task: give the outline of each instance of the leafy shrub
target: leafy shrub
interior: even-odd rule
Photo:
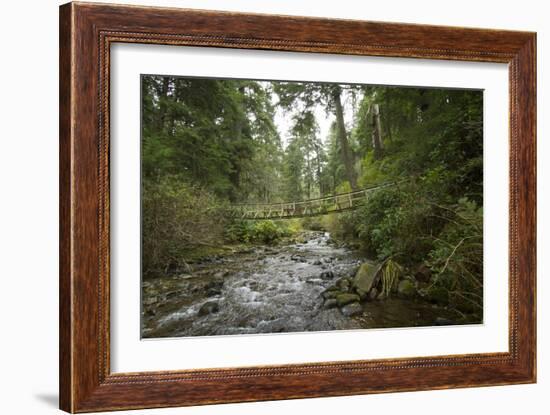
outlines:
[[[276,222],[271,220],[251,221],[241,220],[243,221],[235,221],[226,227],[225,237],[227,241],[231,242],[252,243],[250,242],[270,244],[276,242],[279,238],[290,236],[298,231],[299,227],[299,223],[288,223]]]
[[[414,183],[381,189],[372,194],[365,205],[353,216],[358,235],[365,249],[369,252],[376,255],[381,260],[393,255],[399,255],[403,263],[410,264],[420,261],[431,248],[430,242],[421,238],[427,233],[437,231],[437,222],[431,219],[431,207],[427,203],[422,201],[420,189]]]
[[[192,186],[175,176],[169,176],[157,181],[144,181],[142,185],[142,260],[143,274],[147,276],[160,272],[171,266],[177,266],[185,263],[186,253],[199,246],[218,243],[221,238],[225,221],[224,207],[214,196],[199,186]]]
[[[432,279],[429,284],[423,291],[428,298],[441,305],[449,305],[461,313],[473,316],[478,322],[482,316],[483,302],[483,209],[473,200],[463,197],[453,204],[445,203],[450,196],[446,193],[437,193],[437,189],[444,185],[436,180],[438,172],[434,171],[421,179],[421,185],[412,181],[403,185],[382,189],[372,194],[365,205],[356,211],[337,216],[337,228],[347,238],[355,229],[363,247],[380,260],[397,258],[405,267],[412,268],[421,262],[429,266],[432,272]],[[442,202],[435,198],[439,194]]]
[[[237,220],[239,221],[234,221],[227,226],[224,234],[225,238],[228,242],[238,242],[247,243],[251,242],[253,238],[254,228],[253,222],[244,220]]]
[[[302,220],[300,219],[288,219],[280,222],[282,228],[285,235],[283,236],[291,236],[303,231]]]
[[[433,250],[429,253],[427,262],[434,274],[431,288],[442,288],[447,291],[450,305],[466,313],[481,315],[483,307],[483,209],[474,202],[466,198],[461,198],[455,206],[449,207],[439,207],[448,213],[449,221],[435,241]]]
[[[309,230],[317,231],[321,231],[325,230],[321,220],[321,217],[317,216],[313,217],[306,217],[302,219],[302,227]]]

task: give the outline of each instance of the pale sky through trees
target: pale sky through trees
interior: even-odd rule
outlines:
[[[279,100],[277,95],[274,91],[272,97],[272,102],[275,106],[275,114],[274,121],[277,129],[280,135],[283,148],[285,149],[291,137],[290,131],[292,128],[293,122],[292,118],[294,114],[290,111],[284,111],[281,107],[276,105]],[[319,137],[324,144],[326,144],[331,125],[335,121],[335,117],[332,111],[327,111],[324,105],[316,104],[314,110],[315,117],[319,127]],[[350,95],[346,90],[342,90],[342,103],[344,107],[344,116],[347,126],[353,122],[353,108]],[[272,83],[266,80],[265,84],[270,84]],[[360,101],[361,96],[359,94],[357,100]]]

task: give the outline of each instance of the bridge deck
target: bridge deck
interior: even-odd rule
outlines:
[[[232,217],[249,220],[274,219],[286,219],[320,215],[354,209],[361,205],[369,196],[373,192],[384,187],[397,184],[393,182],[346,193],[333,195],[320,198],[303,201],[288,202],[268,204],[254,204],[232,205]]]

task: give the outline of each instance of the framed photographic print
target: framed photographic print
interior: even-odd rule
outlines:
[[[60,7],[60,407],[68,413],[525,383],[536,380],[535,245],[536,37],[534,33],[100,4],[70,3]]]

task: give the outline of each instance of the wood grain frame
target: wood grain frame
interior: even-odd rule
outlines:
[[[60,7],[60,408],[69,412],[82,412],[328,396],[536,382],[535,266],[536,262],[536,170],[536,33],[342,20],[79,3],[70,3]],[[277,366],[136,373],[110,373],[109,315],[109,75],[110,45],[115,42],[272,50],[507,63],[509,67],[510,130],[509,309],[509,352],[413,358],[297,364]]]

